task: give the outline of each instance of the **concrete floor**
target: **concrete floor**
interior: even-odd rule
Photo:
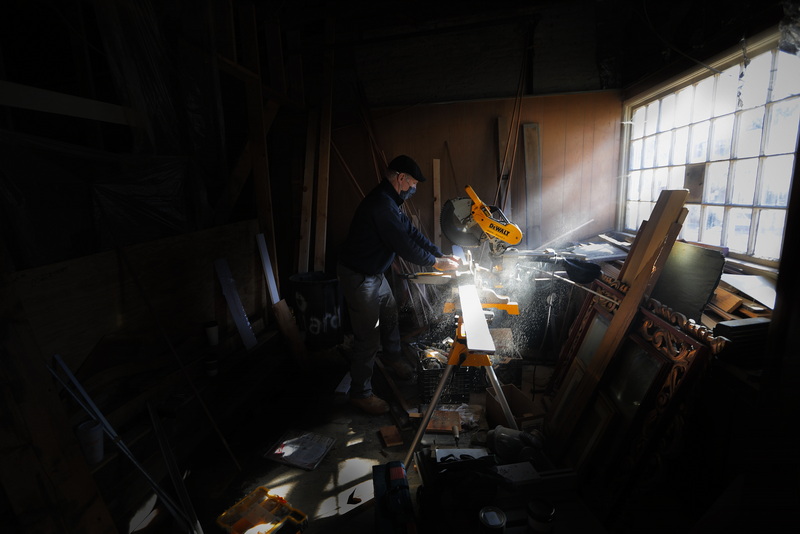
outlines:
[[[345,395],[336,391],[347,372],[346,362],[340,350],[335,349],[313,354],[314,363],[301,374],[289,361],[274,385],[264,376],[263,402],[256,402],[241,411],[241,423],[226,430],[227,443],[242,468],[238,470],[229,452],[213,434],[194,457],[186,485],[204,532],[224,532],[216,522],[218,516],[260,487],[267,488],[270,494],[282,497],[294,508],[308,517],[307,533],[374,533],[375,529],[372,471],[373,466],[404,459],[413,440],[416,427],[405,418],[398,396],[410,407],[424,409],[426,405],[420,403],[418,377],[411,381],[386,380],[383,374],[376,373],[375,384],[376,394],[392,402],[393,412],[378,416],[369,416],[350,406]],[[333,447],[314,470],[306,470],[264,458],[276,442],[290,429],[309,431],[334,439]],[[478,427],[462,432],[459,447],[468,447],[468,441],[478,430],[487,426],[484,408],[486,394],[478,391],[471,394],[469,402]],[[419,446],[454,447],[453,435],[425,433]],[[380,435],[380,428],[393,425],[400,429],[403,445],[386,446]],[[422,479],[413,464],[406,471],[413,501]],[[533,390],[533,366],[526,366],[520,386],[529,396]],[[536,375],[537,388],[543,388],[549,376],[550,367],[538,365]],[[156,532],[158,527],[154,526],[142,532]]]
[[[420,386],[420,373],[411,381],[401,382],[376,371],[374,385],[376,394],[392,403],[392,413],[372,417],[349,405],[341,384],[348,371],[345,343],[340,346],[310,354],[310,364],[302,367],[289,356],[278,365],[260,365],[245,377],[239,376],[223,387],[249,391],[244,407],[238,400],[236,414],[221,422],[225,442],[213,433],[200,445],[191,459],[185,484],[203,532],[225,532],[216,519],[242,499],[261,488],[285,500],[309,519],[304,532],[311,534],[356,534],[377,532],[373,482],[373,467],[404,459],[414,438],[417,425],[406,416],[405,407],[423,412],[426,407],[419,392],[432,389]],[[514,383],[521,393],[533,402],[532,412],[544,416],[551,398],[541,394],[553,370],[552,365],[525,355],[523,359],[508,360],[495,368],[502,384]],[[333,439],[333,446],[316,468],[309,470],[284,464],[265,457],[288,430],[307,431]],[[606,533],[604,529],[585,505],[571,491],[551,496],[559,500],[559,533]],[[473,427],[463,429],[458,448],[470,447],[472,443],[486,439],[486,431],[498,423],[486,419],[486,381],[473,389],[463,411],[475,419]],[[417,449],[455,447],[453,435],[425,433]],[[413,460],[406,470],[414,509],[418,514],[417,490],[424,484]],[[162,512],[160,521],[156,519],[142,534],[176,532],[171,519]],[[402,445],[386,446],[380,434],[380,428],[393,425],[398,427],[403,441]],[[411,348],[405,352],[410,361],[419,353]],[[454,408],[459,405],[444,405],[439,403],[439,408]],[[428,532],[423,524],[418,532]],[[468,534],[469,528],[457,532]]]

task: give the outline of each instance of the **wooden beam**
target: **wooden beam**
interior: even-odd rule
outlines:
[[[314,269],[318,271],[325,271],[328,210],[328,200],[331,146],[332,99],[333,87],[334,59],[333,43],[334,27],[333,20],[329,19],[326,23],[326,41],[328,45],[324,54],[323,66],[322,98],[318,158],[315,236]]]
[[[286,78],[283,59],[283,52],[282,33],[280,24],[270,17],[265,24],[264,29],[266,44],[267,61],[269,73],[269,84],[271,88],[281,94],[286,95]]]
[[[271,87],[264,84],[260,77],[256,72],[221,55],[217,55],[216,62],[218,69],[245,83],[249,81],[258,80],[261,87],[262,97],[266,100],[274,101],[282,105],[289,105],[298,109],[303,109],[303,105],[300,101],[294,100],[280,93]]]
[[[433,212],[434,230],[433,235],[435,244],[440,248],[442,240],[441,237],[441,211],[442,207],[441,196],[441,159],[433,159]]]
[[[260,72],[260,66],[256,24],[255,5],[250,4],[239,7],[241,54],[241,64],[255,75],[245,81],[247,105],[248,131],[249,142],[251,146],[253,175],[253,188],[255,196],[260,230],[264,233],[274,266],[275,279],[279,280],[276,249],[270,181],[267,144],[266,140],[267,128],[265,121],[266,114]]]
[[[677,236],[687,212],[683,205],[688,194],[687,190],[661,191],[654,213],[660,218],[648,221],[650,227],[664,229],[663,233],[651,233],[652,239],[659,243],[655,248],[648,242],[640,242],[641,248],[653,251],[649,257],[640,262],[636,277],[630,283],[630,287],[612,318],[606,331],[577,387],[575,395],[571,398],[569,406],[565,406],[566,413],[561,419],[562,423],[554,432],[554,440],[558,443],[564,444],[568,442],[583,414],[593,398],[598,384],[611,360],[625,341],[631,325],[650,288],[657,280]]]
[[[287,70],[287,95],[289,99],[297,102],[304,107],[305,99],[305,91],[304,87],[302,43],[300,37],[300,31],[294,30],[287,32],[286,38],[287,42],[288,63]]]
[[[0,80],[0,105],[68,116],[136,127],[143,121],[137,120],[133,110],[122,106],[70,95],[6,81]]]
[[[508,188],[510,162],[508,157],[509,147],[509,118],[501,116],[496,119],[496,127],[498,158],[497,164],[498,174],[498,181],[494,205],[501,206],[505,197],[507,186]],[[506,217],[511,217],[510,210],[506,213]]]
[[[304,166],[303,182],[301,200],[301,208],[300,225],[298,238],[299,242],[297,272],[308,272],[310,255],[312,220],[313,197],[314,187],[314,174],[316,157],[317,139],[319,124],[319,113],[315,110],[310,110],[307,119],[306,152]]]
[[[235,62],[237,58],[237,49],[236,45],[234,16],[232,0],[213,0],[209,2],[208,17],[208,21],[213,35],[215,48],[219,53]]]
[[[659,248],[663,246],[663,241],[672,225],[677,219],[683,207],[688,195],[688,190],[676,190],[668,191],[664,190],[661,194],[648,220],[640,229],[636,236],[626,259],[620,272],[620,281],[630,284],[643,268],[647,268],[647,262]]]

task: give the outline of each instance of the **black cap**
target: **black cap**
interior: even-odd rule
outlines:
[[[389,163],[388,168],[397,172],[408,174],[418,181],[421,182],[427,181],[420,168],[414,160],[408,156],[404,155],[400,155],[395,158]]]

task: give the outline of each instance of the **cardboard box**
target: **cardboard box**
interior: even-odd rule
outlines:
[[[513,384],[501,385],[505,397],[517,425],[520,430],[534,421],[544,417],[544,411],[535,405],[533,401],[525,395]],[[486,412],[488,425],[492,428],[499,425],[507,427],[509,426],[500,404],[496,397],[496,393],[494,387],[490,387],[486,389]]]

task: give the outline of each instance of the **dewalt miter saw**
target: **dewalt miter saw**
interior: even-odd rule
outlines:
[[[488,205],[481,201],[473,189],[468,184],[465,188],[468,196],[449,200],[445,204],[441,213],[441,225],[443,233],[456,245],[467,247],[475,247],[480,245],[484,242],[488,242],[491,255],[501,255],[508,247],[517,245],[522,239],[522,233],[519,227],[508,220],[500,208]]]

